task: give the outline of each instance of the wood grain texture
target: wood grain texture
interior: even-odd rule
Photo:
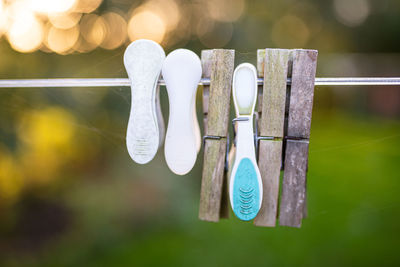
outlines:
[[[257,52],[257,76],[260,78],[262,78],[264,74],[264,63],[265,53],[265,49],[258,49]],[[258,85],[258,89],[257,104],[256,110],[258,113],[258,118],[261,118],[262,112],[262,107],[263,89],[263,85]],[[259,121],[258,126],[259,128],[260,122],[260,121]]]
[[[207,49],[209,50],[202,50],[201,53],[202,72],[202,77],[205,78],[210,78],[211,76],[211,69],[212,64],[213,50],[211,49]]]
[[[265,53],[266,49],[258,49],[257,52],[257,74],[260,78],[264,77],[264,69],[265,57]]]
[[[204,126],[204,132],[206,132],[207,128],[207,114],[204,114],[203,120]]]
[[[202,72],[202,77],[205,78],[210,78],[211,74],[211,68],[212,62],[213,50],[202,50],[201,54]],[[203,89],[203,111],[204,115],[208,115],[209,95],[209,86],[204,84]]]
[[[204,152],[203,171],[201,189],[199,216],[200,220],[212,221],[217,222],[220,217],[225,218],[229,217],[229,203],[227,181],[227,176],[225,170],[226,149],[230,104],[230,97],[231,87],[234,65],[234,50],[227,50],[217,49],[202,51],[203,78],[210,78],[210,86],[203,86],[203,105],[205,134],[224,137],[219,140],[206,139],[205,143]]]
[[[289,60],[290,50],[282,49],[265,49],[264,68],[264,75],[262,109],[262,114],[260,126],[260,135],[263,136],[283,137],[284,133],[285,105],[286,100],[287,82],[288,60]]]
[[[229,192],[228,174],[225,170],[224,172],[222,188],[221,204],[220,209],[220,218],[222,218],[226,219],[230,217],[230,207]]]
[[[289,71],[289,76],[291,74],[292,81],[288,97],[289,101],[288,106],[288,115],[286,129],[288,139],[286,143],[284,167],[284,175],[283,179],[279,221],[280,225],[299,227],[301,226],[301,220],[307,215],[306,196],[306,179],[308,160],[308,140],[310,136],[310,132],[314,91],[314,82],[315,78],[318,52],[314,50],[304,50],[298,49],[292,51],[290,58],[292,65]],[[290,140],[292,137],[305,139],[303,140]]]
[[[282,188],[282,193],[280,205],[279,220],[279,224],[283,226],[301,227],[301,222],[303,217],[306,193],[306,174],[308,159],[308,150],[309,146],[308,141],[298,140],[288,140],[286,146],[286,150],[284,174]]]
[[[199,218],[206,221],[218,222],[220,217],[223,182],[225,164],[226,142],[226,138],[219,140],[215,140],[207,139],[205,142],[203,171],[201,187],[200,201]]]
[[[280,174],[281,166],[282,141],[278,141],[260,140],[259,149],[259,161],[258,165],[260,170],[261,175],[263,184],[263,196],[262,205],[260,210],[257,216],[254,221],[254,225],[261,226],[274,227],[276,224],[279,193]]]
[[[308,139],[310,136],[310,132],[312,112],[314,89],[314,83],[316,71],[318,50],[292,50],[292,58],[293,62],[292,71],[292,78],[290,98],[289,108],[288,127],[287,134],[290,136],[299,137]]]
[[[231,89],[234,66],[234,50],[215,49],[213,52],[211,69],[210,84],[210,91],[208,113],[207,131],[206,134],[208,135],[221,136],[226,137],[228,132]]]
[[[262,110],[259,122],[259,135],[278,138],[275,140],[259,140],[259,158],[258,162],[263,184],[263,199],[261,209],[253,223],[258,226],[265,226],[274,227],[276,224],[277,213],[279,194],[280,176],[282,161],[282,139],[284,135],[285,108],[287,85],[287,75],[290,50],[280,49],[267,49],[263,50],[258,50],[257,68],[260,76],[261,72],[264,79],[261,101],[258,108]]]
[[[203,85],[203,92],[202,96],[203,102],[203,113],[206,117],[208,114],[209,98],[209,86],[205,85]]]

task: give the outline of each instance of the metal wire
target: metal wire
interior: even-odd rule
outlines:
[[[81,78],[83,79],[75,78],[62,78],[60,79],[26,79],[0,80],[0,88],[32,88],[55,87],[115,87],[130,86],[130,82],[128,78]],[[385,85],[400,85],[400,77],[343,77],[321,78],[316,77],[315,80],[315,86],[352,86]],[[210,79],[204,78],[199,82],[199,85],[210,85]],[[258,78],[258,84],[263,85],[263,78]],[[164,80],[159,80],[159,85],[165,85]],[[291,84],[291,79],[288,79],[286,83]]]
[[[347,77],[338,77],[336,78],[315,78],[315,85],[318,86],[357,86],[378,85],[400,85],[400,77]]]

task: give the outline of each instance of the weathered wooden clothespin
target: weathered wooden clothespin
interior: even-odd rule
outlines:
[[[285,109],[287,87],[288,65],[290,50],[284,49],[267,49],[263,50],[258,50],[258,75],[264,78],[262,94],[259,98],[259,108],[258,109],[260,113],[258,122],[259,136],[259,158],[258,162],[263,184],[263,199],[261,209],[253,224],[260,226],[267,226],[274,227],[276,223],[279,194],[280,174],[282,163],[282,152],[284,133]]]
[[[308,154],[310,133],[314,90],[314,84],[316,71],[318,50],[309,50],[297,49],[291,51],[291,57],[292,67],[290,92],[288,112],[287,132],[283,182],[282,187],[282,191],[279,220],[280,225],[296,227],[300,227],[302,219],[306,213],[306,176],[308,165]]]
[[[229,202],[227,192],[227,182],[225,166],[226,161],[228,134],[230,103],[232,77],[234,69],[234,50],[215,49],[202,51],[201,57],[203,72],[203,78],[210,78],[210,86],[203,86],[203,100],[204,122],[205,133],[204,140],[204,158],[200,200],[199,217],[201,220],[217,222],[220,217],[228,217],[229,211]]]
[[[258,50],[258,64],[259,76],[264,77],[262,99],[259,103],[261,113],[259,123],[259,167],[263,181],[264,193],[262,208],[254,223],[259,226],[275,226],[277,214],[279,195],[280,167],[284,165],[284,172],[279,210],[279,225],[299,227],[306,211],[306,176],[308,160],[308,147],[310,134],[311,118],[317,57],[318,51],[298,49],[293,50],[277,49]],[[291,77],[291,85],[287,87],[287,80]],[[282,164],[282,152],[284,159],[284,164]]]

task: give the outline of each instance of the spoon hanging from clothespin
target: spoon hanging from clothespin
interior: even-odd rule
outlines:
[[[247,63],[243,63],[236,68],[233,77],[233,82],[232,91],[234,104],[236,112],[236,117],[234,120],[237,126],[236,143],[236,148],[232,167],[230,171],[230,180],[229,184],[230,200],[233,211],[238,218],[245,221],[251,220],[255,218],[260,209],[263,193],[261,177],[257,164],[255,150],[253,124],[253,115],[257,97],[257,73],[255,67],[251,64]]]

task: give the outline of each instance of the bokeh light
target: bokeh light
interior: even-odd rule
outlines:
[[[12,48],[20,52],[33,52],[39,49],[46,52],[56,51],[48,49],[48,37],[42,38],[49,21],[54,28],[66,30],[79,25],[80,34],[73,48],[68,49],[68,53],[74,51],[81,53],[89,52],[99,47],[110,50],[116,49],[124,44],[128,38],[131,42],[141,38],[151,39],[162,44],[166,48],[187,43],[192,39],[209,48],[225,47],[235,36],[235,24],[251,9],[254,15],[261,21],[268,21],[270,37],[265,40],[282,47],[298,47],[305,46],[313,37],[321,32],[324,22],[317,4],[309,1],[295,2],[283,9],[283,4],[276,2],[269,2],[264,5],[264,9],[256,10],[245,0],[198,0],[194,1],[174,0],[145,0],[137,2],[119,1],[110,1],[120,7],[107,10],[110,3],[105,2],[101,9],[102,0],[0,0],[0,36],[5,33]],[[333,0],[332,8],[336,18],[341,23],[350,27],[356,27],[364,23],[371,13],[371,0]],[[19,19],[24,13],[31,13],[30,18],[35,20],[31,26],[17,27]],[[330,42],[323,42],[327,39],[318,38],[318,44],[328,48]],[[20,36],[16,28],[23,29],[29,33],[25,36]],[[329,30],[323,36],[330,36],[333,32]],[[249,34],[257,29],[250,27]],[[250,25],[256,21],[246,20]],[[255,42],[250,40],[249,44]]]
[[[44,151],[52,149],[55,147],[59,147],[67,144],[74,133],[74,124],[73,126],[74,118],[66,111],[58,107],[49,107],[43,110],[35,111],[28,114],[22,119],[18,129],[18,135],[21,141],[33,148]]]
[[[99,7],[102,2],[102,0],[77,0],[76,4],[73,9],[75,12],[86,13],[90,13],[94,11]]]
[[[0,0],[0,37],[6,31],[7,27],[7,15],[5,10],[4,5],[2,0]]]
[[[181,16],[179,8],[177,4],[174,0],[151,0],[147,2],[138,10],[142,9],[145,10],[149,10],[154,13],[162,19],[165,24],[166,30],[171,30],[175,29],[178,24],[180,20]]]
[[[131,18],[128,24],[128,35],[131,41],[144,38],[145,39],[149,39],[160,43],[163,41],[166,30],[166,24],[162,18],[154,12],[149,10],[142,10],[134,13]]]
[[[178,42],[182,40],[186,41],[191,37],[192,33],[195,34],[194,23],[193,24],[194,18],[194,12],[195,12],[192,4],[185,4],[179,6],[180,14],[181,14],[180,19],[178,24],[174,30],[173,39],[174,42]],[[189,17],[192,19],[187,19],[185,18]]]
[[[206,1],[206,6],[208,11],[211,18],[218,21],[227,22],[232,22],[238,20],[243,13],[245,9],[245,4],[246,4],[244,0],[215,0],[211,1]]]
[[[74,51],[81,53],[87,53],[91,51],[92,51],[97,48],[97,45],[96,45],[92,43],[87,42],[82,36],[79,36],[79,37],[73,48]]]
[[[126,23],[122,17],[116,13],[112,15],[101,16],[90,14],[92,16],[84,16],[81,23],[82,34],[79,41],[79,45],[74,45],[78,42],[79,36],[79,23],[84,13],[90,13],[96,10],[102,2],[102,0],[59,0],[55,1],[51,0],[0,0],[0,36],[5,33],[12,48],[17,51],[26,53],[35,51],[40,48],[41,51],[48,52],[54,52],[64,54],[71,52],[74,47],[79,52],[85,52],[93,50],[104,42],[103,48],[114,49],[122,45],[126,39],[127,28]],[[111,37],[113,30],[115,35],[114,41]],[[111,32],[107,35],[108,29]],[[107,26],[105,19],[107,19]]]
[[[74,7],[76,0],[28,0],[25,2],[29,2],[30,6],[31,9],[37,12],[42,13],[59,13],[66,12]]]
[[[105,24],[106,31],[104,39],[100,46],[106,49],[113,49],[117,48],[122,45],[125,41],[127,37],[127,24],[125,20],[122,16],[117,13],[113,12],[108,12],[101,16]]]
[[[24,170],[29,170],[30,183],[41,183],[46,182],[50,179],[54,179],[54,175],[64,160],[70,157],[74,152],[74,148],[69,145],[76,133],[75,118],[67,111],[58,107],[48,107],[44,110],[32,111],[24,115],[21,120],[18,127],[18,136],[23,146],[23,153],[20,159]]]
[[[17,51],[26,53],[35,51],[39,48],[42,42],[43,38],[43,27],[41,23],[31,12],[28,11],[24,12],[20,12],[14,16],[10,26],[9,27],[7,35],[11,47]]]
[[[94,45],[96,47],[100,45],[103,41],[106,35],[106,31],[107,31],[105,23],[103,18],[97,15],[93,14],[88,14],[83,16],[80,23],[81,34],[85,41],[89,43]]]
[[[310,34],[310,36],[318,34],[322,29],[323,25],[323,20],[321,16],[321,11],[317,9],[316,5],[313,4],[308,2],[307,2],[302,1],[297,3],[291,7],[289,12],[287,13],[294,15],[302,20],[307,26],[309,30]]]
[[[72,12],[68,12],[70,13],[57,13],[49,14],[48,18],[49,18],[50,23],[55,27],[61,29],[67,29],[73,27],[78,23],[80,19],[82,14],[80,13]]]
[[[370,6],[368,0],[354,0],[350,1],[346,0],[334,0],[334,8],[336,16],[339,22],[340,22],[347,26],[353,27],[361,25],[368,17],[370,13]]]
[[[0,149],[0,159],[1,157],[0,164],[0,202],[10,202],[14,201],[21,190],[23,185],[23,180],[21,167],[11,153],[4,149]]]
[[[199,39],[202,44],[209,48],[220,48],[224,46],[231,40],[233,32],[233,25],[230,23],[225,23],[209,20],[205,18],[205,19],[199,21],[196,31]]]
[[[55,52],[60,54],[64,54],[70,51],[73,47],[77,41],[79,36],[79,27],[77,26],[67,29],[61,29],[51,26],[48,31],[47,38],[46,46],[51,50]]]
[[[139,3],[131,3],[131,9],[121,13],[122,8],[104,12],[99,8],[103,0],[10,0],[5,2],[2,0],[1,3],[13,7],[9,15],[0,17],[0,36],[3,28],[5,32],[10,30],[7,17],[13,18],[24,10],[28,10],[34,15],[42,29],[38,29],[38,24],[34,25],[35,29],[31,34],[40,32],[45,33],[45,38],[35,38],[37,42],[29,42],[20,38],[10,45],[18,51],[31,52],[39,49],[45,52],[67,54],[75,51],[81,53],[89,52],[99,47],[110,50],[116,49],[124,44],[127,38],[131,41],[143,38],[153,40],[160,43],[167,48],[177,44],[182,45],[192,39],[196,39],[207,47],[222,47],[228,44],[232,38],[234,29],[232,23],[238,20],[244,13],[247,7],[245,0],[199,0],[192,2],[177,0],[144,0]],[[0,7],[0,14],[7,8]],[[79,32],[77,40],[76,35],[77,24]],[[68,41],[62,46],[60,40]],[[66,34],[70,34],[72,38],[66,38]],[[121,4],[126,5],[122,0]],[[40,45],[38,40],[42,40]]]
[[[276,46],[284,48],[296,47],[299,48],[305,46],[310,36],[310,32],[307,26],[303,20],[296,16],[292,15],[286,15],[277,21],[273,26],[271,36],[272,40]]]

